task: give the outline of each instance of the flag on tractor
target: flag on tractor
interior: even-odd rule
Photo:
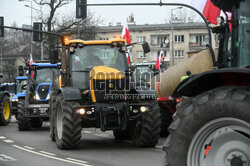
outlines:
[[[165,52],[161,50],[156,62],[155,67],[156,70],[160,70],[160,66],[162,62],[162,58],[163,60],[165,58],[164,53]]]
[[[31,55],[30,53],[30,58],[29,65],[31,66],[33,63],[32,53]],[[35,72],[31,71],[31,77],[33,77],[34,73]],[[26,74],[30,73],[29,72],[29,70],[27,70]]]
[[[125,23],[121,34],[121,38],[125,39],[128,44],[131,44],[131,40],[130,33],[128,28],[127,21]]]
[[[217,17],[221,16],[220,15],[221,10],[217,7],[213,5],[213,3],[209,0],[191,0],[191,3],[193,7],[194,7],[202,13],[203,15],[209,22],[213,24],[217,24]]]
[[[131,40],[130,33],[128,27],[127,22],[125,22],[121,35],[121,38],[125,39],[128,44],[131,44]],[[126,53],[126,58],[129,65],[130,62],[130,49],[128,49]]]

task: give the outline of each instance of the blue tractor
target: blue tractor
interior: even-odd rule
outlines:
[[[27,84],[27,76],[20,76],[16,77],[16,87],[14,96],[11,97],[12,112],[13,116],[14,114],[17,120],[17,111],[18,97],[25,97],[25,91],[27,90],[22,89],[22,85],[23,86]]]
[[[38,128],[42,127],[43,121],[49,121],[49,102],[54,79],[57,78],[58,69],[60,66],[60,64],[54,64],[43,62],[34,63],[26,67],[27,70],[29,70],[27,81],[27,85],[22,85],[21,89],[26,90],[25,96],[18,96],[18,105],[17,109],[18,127],[19,131],[24,131],[31,130],[31,128]]]

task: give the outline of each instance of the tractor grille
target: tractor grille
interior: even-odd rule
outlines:
[[[125,79],[119,79],[115,80],[93,80],[94,89],[95,93],[96,101],[99,102],[116,101],[124,101],[125,99]]]
[[[49,88],[50,90],[50,85],[40,85],[38,88],[38,94],[41,100],[42,99],[46,99],[46,98],[48,94]]]

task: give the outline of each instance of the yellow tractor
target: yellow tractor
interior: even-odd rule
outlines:
[[[81,135],[81,129],[90,127],[99,128],[103,131],[112,130],[116,140],[126,139],[131,139],[135,146],[148,147],[155,146],[160,136],[160,132],[161,120],[159,108],[157,104],[154,92],[150,91],[148,87],[137,89],[132,80],[133,69],[128,62],[126,56],[127,45],[124,39],[119,38],[102,41],[97,41],[69,40],[65,37],[62,41],[61,69],[58,81],[58,85],[53,87],[50,103],[50,118],[51,128],[50,136],[52,140],[56,142],[57,147],[61,149],[73,149],[79,147]],[[141,43],[145,53],[150,51],[148,43]],[[58,55],[54,55],[53,60],[58,59]]]

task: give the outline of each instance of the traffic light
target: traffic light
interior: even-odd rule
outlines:
[[[23,76],[24,74],[23,66],[18,66],[18,70],[19,76]]]
[[[4,37],[4,26],[3,28],[4,24],[4,17],[0,17],[0,37]]]
[[[38,42],[42,42],[43,40],[43,33],[41,32],[33,32],[33,41]],[[34,22],[33,25],[34,30],[37,30],[42,31],[42,23],[38,22]]]
[[[85,19],[87,16],[87,0],[76,0],[76,18],[81,19],[79,18]]]

